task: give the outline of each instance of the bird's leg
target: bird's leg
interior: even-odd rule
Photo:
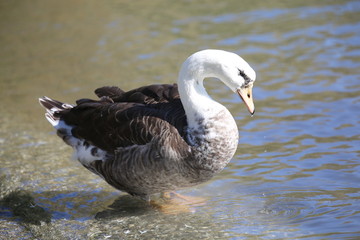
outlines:
[[[160,196],[162,199],[167,200],[171,199],[171,193],[173,192],[162,192]]]
[[[200,206],[205,204],[206,203],[206,199],[205,198],[197,197],[188,196],[180,194],[175,192],[171,192],[172,196],[182,200],[186,204],[188,204],[194,206]]]
[[[153,200],[150,203],[152,206],[158,209],[162,212],[168,214],[175,214],[187,212],[193,212],[195,211],[194,207],[203,205],[206,203],[206,199],[203,198],[186,196],[173,192],[165,192],[161,193],[159,201]]]

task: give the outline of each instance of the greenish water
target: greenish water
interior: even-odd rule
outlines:
[[[0,1],[0,199],[0,239],[360,239],[360,129],[360,1],[352,1],[171,1],[152,1]],[[240,134],[239,148],[234,158],[226,169],[212,180],[197,187],[180,191],[184,194],[207,198],[207,204],[196,208],[194,213],[165,215],[149,207],[142,202],[114,189],[70,159],[71,149],[62,143],[45,119],[43,110],[37,102],[37,97],[45,95],[71,103],[82,97],[94,97],[93,90],[99,86],[116,85],[128,90],[146,84],[175,82],[181,62],[193,52],[207,48],[217,48],[235,52],[244,57],[258,73],[253,93],[257,112],[252,119],[239,98],[219,82],[210,79],[206,86],[210,94],[229,108],[238,123]]]

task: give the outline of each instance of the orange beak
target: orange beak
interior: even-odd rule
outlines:
[[[247,107],[251,115],[253,115],[255,111],[255,107],[253,102],[252,91],[252,86],[250,86],[246,88],[241,88],[237,90],[237,92]]]

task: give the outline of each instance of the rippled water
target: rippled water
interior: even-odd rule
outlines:
[[[152,1],[105,2],[53,1],[4,1],[0,3],[0,79],[1,103],[0,134],[1,180],[0,239],[116,239],[120,238],[165,239],[360,239],[360,165],[359,161],[360,71],[360,1],[354,1],[224,1],[171,1]],[[215,80],[208,80],[206,86],[211,95],[230,109],[238,124],[241,138],[237,153],[227,168],[210,182],[181,192],[188,195],[206,197],[206,205],[197,207],[195,212],[175,215],[164,215],[141,202],[108,186],[100,179],[70,160],[71,150],[60,141],[44,118],[36,97],[46,95],[72,103],[80,97],[94,97],[93,91],[97,86],[116,85],[128,89],[152,83],[176,82],[178,68],[184,59],[193,52],[207,48],[217,48],[235,52],[244,57],[257,72],[254,94],[257,111],[252,119],[238,97]]]

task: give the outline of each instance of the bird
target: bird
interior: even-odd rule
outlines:
[[[145,200],[149,201],[154,194],[160,194],[194,186],[209,180],[215,175],[225,168],[234,155],[238,145],[239,134],[236,122],[227,108],[210,97],[204,87],[203,82],[206,78],[216,78],[223,82],[230,90],[239,95],[252,116],[255,111],[252,90],[256,77],[256,73],[245,60],[235,53],[213,49],[209,49],[196,52],[188,57],[181,66],[176,84],[153,84],[126,91],[114,86],[101,87],[95,90],[98,99],[83,98],[78,100],[73,104],[64,103],[45,96],[38,99],[46,111],[45,117],[55,129],[58,136],[74,150],[73,157],[79,161],[85,168],[98,175],[114,188]]]

